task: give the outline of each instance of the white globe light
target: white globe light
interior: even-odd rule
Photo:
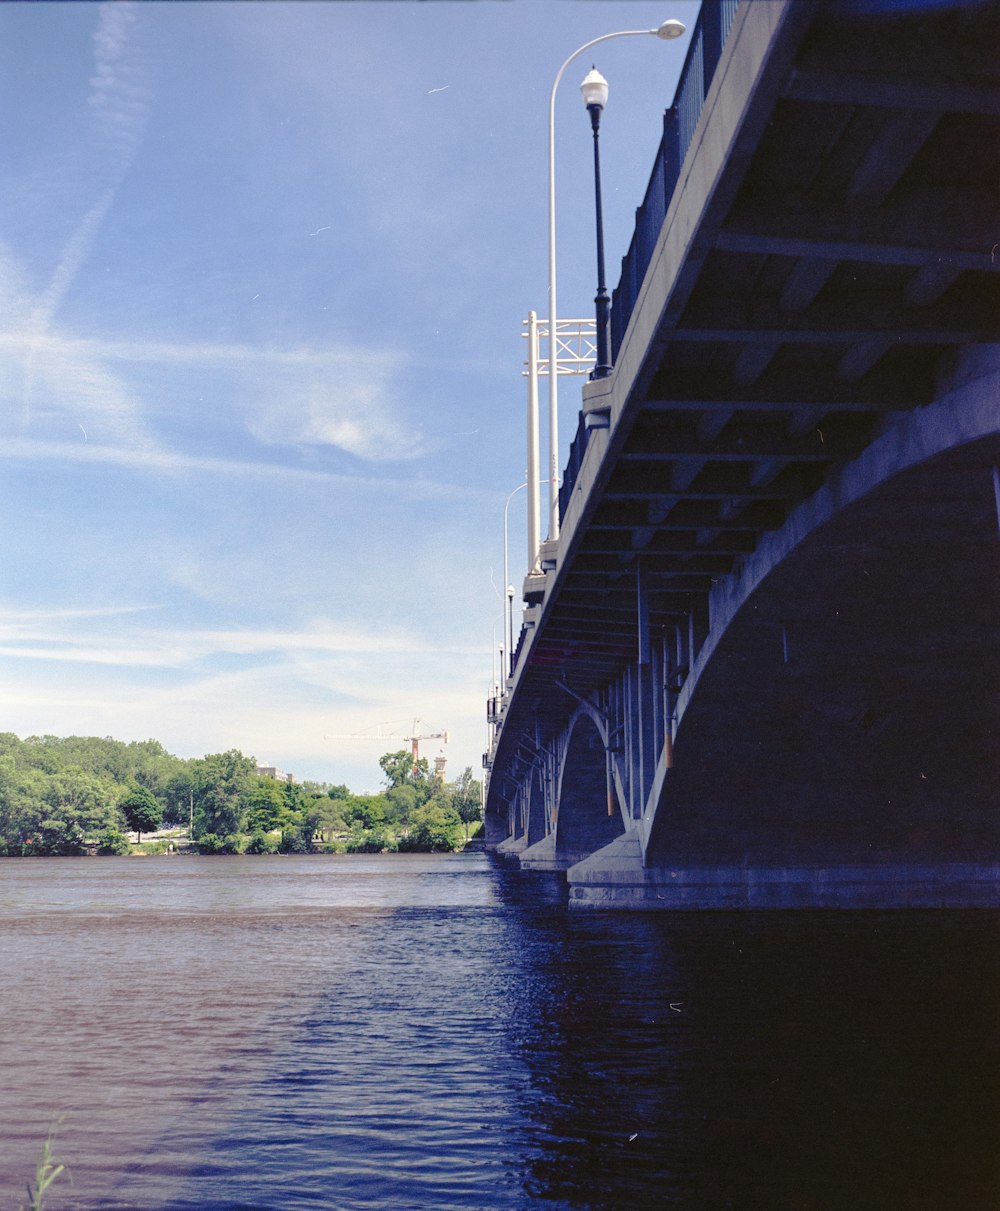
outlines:
[[[603,109],[607,102],[609,91],[608,82],[596,68],[592,68],[579,87],[586,107],[596,106]]]

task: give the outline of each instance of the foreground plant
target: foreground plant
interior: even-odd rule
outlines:
[[[44,1197],[49,1188],[66,1169],[66,1165],[53,1156],[53,1143],[56,1130],[53,1126],[43,1147],[41,1158],[36,1169],[34,1185],[29,1181],[27,1188],[30,1200],[27,1211],[42,1211]],[[23,1207],[19,1211],[26,1211]]]

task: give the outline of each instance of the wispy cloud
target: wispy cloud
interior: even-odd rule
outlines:
[[[30,323],[0,335],[0,380],[10,392],[20,380],[23,392],[37,400],[34,429],[58,414],[75,430],[80,424],[95,446],[73,458],[129,461],[133,456],[164,469],[185,459],[168,453],[150,436],[149,422],[160,413],[170,420],[177,411],[176,400],[149,398],[150,370],[167,366],[191,367],[212,375],[226,395],[235,418],[260,443],[277,448],[334,447],[371,463],[407,462],[425,455],[432,446],[398,416],[393,385],[403,366],[402,356],[392,352],[359,348],[316,350],[305,348],[280,349],[232,344],[132,342],[82,339]],[[42,443],[38,455],[66,457],[70,450]],[[23,442],[8,451],[27,458],[30,447]]]
[[[141,143],[148,116],[150,99],[134,38],[138,7],[133,0],[117,0],[101,4],[94,39],[94,71],[87,100],[91,123],[88,146],[82,149],[92,174],[92,198],[61,251],[48,284],[35,301],[23,335],[25,350],[22,395],[22,412],[25,423],[30,416],[39,372],[39,348],[66,296],[88,258],[97,235],[113,203],[115,194]]]
[[[18,720],[19,734],[39,733],[112,735],[125,740],[153,736],[179,756],[194,756],[235,747],[262,760],[272,759],[301,776],[346,782],[356,790],[379,785],[378,756],[403,746],[415,713],[419,714],[425,731],[448,729],[451,743],[445,748],[440,740],[428,741],[421,752],[429,757],[443,750],[450,758],[449,777],[467,764],[477,765],[483,742],[481,723],[468,721],[470,697],[480,698],[478,655],[419,653],[364,653],[293,669],[281,664],[246,666],[224,671],[169,675],[154,681],[140,669],[70,665],[49,679],[37,664],[26,675],[8,661],[5,673],[5,704]],[[375,742],[350,736],[374,731],[373,721],[390,720],[392,735]]]
[[[355,493],[367,490],[384,494],[390,489],[395,500],[425,501],[429,500],[495,502],[496,491],[436,480],[357,475],[274,462],[197,455],[158,448],[135,448],[127,446],[101,445],[89,441],[84,433],[80,433],[77,440],[61,442],[19,438],[5,439],[0,447],[0,459],[30,463],[119,467],[136,473],[149,472],[222,476],[232,479],[290,484],[338,485]]]
[[[426,654],[435,650],[429,641],[401,628],[368,629],[329,619],[318,619],[300,628],[163,629],[122,625],[125,616],[145,613],[155,606],[124,606],[82,611],[46,611],[0,610],[0,655],[31,660],[52,660],[151,668],[191,668],[221,656],[264,657],[285,661],[304,656],[347,654],[355,658]],[[100,625],[113,619],[113,631]]]
[[[74,151],[75,196],[81,209],[61,245],[49,253],[53,263],[46,281],[33,285],[13,254],[0,246],[0,294],[6,329],[0,340],[0,392],[8,429],[27,441],[42,441],[36,455],[99,462],[139,458],[144,466],[165,469],[178,464],[164,451],[172,447],[169,419],[181,403],[155,372],[166,366],[195,367],[208,374],[222,399],[211,399],[214,414],[226,413],[236,430],[269,448],[306,450],[335,449],[371,463],[408,462],[427,454],[433,447],[407,423],[397,389],[404,361],[397,352],[369,348],[281,349],[234,344],[132,342],[88,339],[60,324],[60,310],[87,266],[102,228],[111,223],[118,192],[143,143],[153,101],[143,44],[143,6],[132,0],[108,0],[98,8],[87,97],[87,132]],[[92,446],[90,453],[72,452],[68,443],[57,443],[69,433]],[[63,191],[66,165],[53,174],[50,191]],[[47,199],[40,195],[35,203],[44,209]],[[23,442],[16,456],[28,456]]]

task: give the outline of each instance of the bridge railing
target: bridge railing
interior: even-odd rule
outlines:
[[[590,430],[585,426],[584,413],[580,412],[576,432],[570,446],[569,453],[558,495],[560,521],[564,518],[587,447]]]
[[[611,322],[611,364],[616,360],[678,180],[685,155],[691,142],[713,77],[740,0],[716,0],[703,5],[695,26],[672,106],[665,111],[662,137],[642,204],[637,208],[635,230],[627,253],[623,259],[620,280],[612,295]],[[560,519],[564,516],[586,450],[589,434],[581,415],[576,434],[573,440],[559,495]]]
[[[635,230],[627,253],[622,262],[621,278],[612,295],[611,328],[612,364],[616,359],[675,188],[684,158],[692,139],[713,77],[740,0],[719,0],[703,6],[695,26],[672,106],[665,111],[663,133],[643,202],[637,210]]]

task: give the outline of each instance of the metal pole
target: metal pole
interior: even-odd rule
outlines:
[[[540,526],[539,519],[539,422],[538,399],[538,321],[536,312],[530,311],[528,317],[528,390],[527,413],[527,473],[526,478],[528,486],[527,515],[527,565],[529,573],[539,571]]]
[[[595,379],[607,378],[611,373],[608,335],[610,308],[610,302],[606,288],[602,202],[599,149],[599,128],[602,109],[600,105],[593,104],[586,106],[590,115],[593,136],[598,285],[595,300],[597,353],[595,366],[591,376]]]
[[[515,592],[513,585],[508,585],[506,590],[508,607],[508,634],[509,638],[508,657],[509,670],[507,675],[512,677],[514,669],[513,624],[513,603]]]
[[[504,644],[505,650],[510,654],[512,647],[512,618],[507,604],[509,581],[508,543],[508,512],[511,501],[516,494],[528,486],[527,480],[514,489],[507,497],[504,508],[503,521],[503,596],[504,600],[503,611],[503,622]],[[501,676],[504,683],[509,675],[507,667],[501,659]]]

